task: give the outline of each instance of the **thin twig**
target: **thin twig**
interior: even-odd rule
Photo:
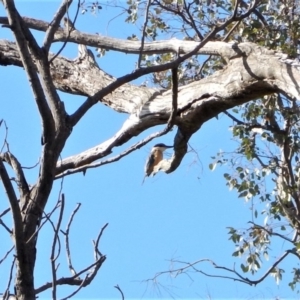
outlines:
[[[37,167],[40,162],[40,158],[39,157],[37,164],[36,162],[33,166],[29,167],[22,166],[23,169],[32,169],[36,167],[36,165]]]
[[[7,287],[4,293],[5,295],[9,296],[9,289],[11,284],[13,271],[15,263],[16,257],[14,257],[12,262],[9,275],[9,279],[8,282]]]
[[[194,18],[191,14],[190,12],[190,8],[186,5],[186,0],[184,0],[183,3],[187,14],[190,20],[190,22],[188,22],[196,32],[199,39],[202,40],[203,40],[203,36],[199,30],[197,25],[195,23]],[[179,14],[183,16],[185,15],[183,14]]]
[[[2,225],[11,236],[13,233],[13,231],[3,222],[1,218],[0,219],[0,225]]]
[[[115,156],[105,160],[100,161],[100,162],[88,165],[81,166],[77,168],[71,169],[73,170],[68,170],[64,172],[57,175],[56,175],[55,179],[56,179],[76,173],[81,172],[85,172],[87,169],[94,168],[120,160],[123,157],[140,148],[156,138],[164,135],[169,132],[169,130],[167,126],[166,128],[159,132],[154,133],[150,135],[146,138],[138,142],[121,153]]]
[[[52,215],[59,206],[59,201],[58,201],[51,212],[47,214],[43,211],[43,213],[46,219],[36,230],[32,235],[26,242],[27,245],[39,232],[42,228],[48,221],[50,222],[53,229],[55,229],[55,227],[52,221],[51,222],[51,217]]]
[[[81,203],[78,203],[76,207],[72,213],[69,221],[66,228],[66,232],[63,232],[65,236],[65,242],[66,250],[68,265],[70,271],[73,276],[74,274],[75,276],[76,272],[72,264],[71,257],[70,247],[69,240],[69,235],[70,229],[73,219],[75,215],[79,209],[81,205]]]
[[[17,197],[16,196],[15,192],[4,165],[2,159],[0,159],[0,177],[4,186],[5,191],[8,197],[13,217],[14,231],[14,240],[16,248],[17,256],[19,257],[23,257],[24,253],[24,242],[22,218],[20,209]]]
[[[10,250],[8,250],[6,254],[4,256],[0,261],[0,264],[5,260],[15,247],[16,246],[12,246]]]
[[[62,46],[56,54],[49,60],[49,64],[51,64],[54,60],[57,56],[58,57],[63,50],[67,44],[69,40],[72,30],[76,29],[75,28],[71,29],[73,28],[68,28],[68,33],[66,39],[63,44]],[[74,19],[72,23],[75,24],[77,19],[80,7],[80,0],[78,0],[77,5],[77,9]],[[67,12],[68,14],[68,11]]]
[[[106,223],[101,229],[101,230],[97,237],[96,242],[92,241],[94,242],[94,250],[95,260],[97,260],[99,258],[98,255],[103,256],[101,252],[99,250],[99,243],[101,238],[104,231],[108,225],[108,223]]]
[[[201,66],[200,70],[199,70],[198,74],[200,74],[200,78],[202,78],[202,75],[201,74],[207,62],[211,59],[212,55],[208,55],[210,56],[205,60],[204,61]]]
[[[12,209],[9,208],[5,209],[0,215],[0,219],[2,217],[6,214]]]
[[[3,123],[5,127],[5,135],[2,147],[1,148],[0,153],[2,153],[5,147],[6,146],[8,145],[7,141],[8,137],[8,128],[6,123],[2,118],[0,122],[1,126]]]
[[[86,281],[85,285],[89,284],[93,279],[97,273],[97,272],[106,259],[106,256],[102,256],[98,260],[82,270],[80,272],[73,276],[69,277],[63,277],[59,279],[56,281],[56,285],[65,285],[63,284],[72,285],[82,285],[82,281],[79,276],[88,271],[92,268],[94,268],[93,272],[89,274],[89,276],[87,280]],[[52,287],[53,282],[49,282],[40,287],[35,290],[35,293],[38,294]]]
[[[58,285],[69,285],[86,286],[91,283],[97,274],[98,270],[99,270],[106,259],[106,256],[101,254],[98,250],[100,257],[99,259],[98,259],[93,263],[84,269],[77,273],[76,273],[71,277],[63,277],[57,280],[56,280],[55,284]],[[38,294],[52,287],[53,283],[54,282],[49,282],[35,290],[35,293]],[[108,225],[108,223],[107,222],[102,228],[97,238],[96,242],[94,242],[94,248],[97,249],[99,242],[100,239],[105,229]],[[93,270],[87,274],[84,280],[80,279],[80,275],[88,271],[93,268]]]
[[[61,196],[61,207],[58,220],[57,223],[54,233],[54,237],[53,239],[51,255],[50,260],[51,260],[52,278],[52,299],[55,300],[56,300],[56,265],[55,263],[60,251],[59,251],[57,255],[55,257],[56,243],[59,237],[58,236],[60,228],[63,215],[64,212],[65,198],[63,193]]]
[[[250,280],[249,278],[245,277],[240,274],[235,270],[230,268],[218,265],[210,259],[202,259],[192,263],[179,261],[173,261],[176,263],[185,264],[185,266],[180,268],[164,271],[158,273],[151,279],[145,280],[150,282],[150,280],[154,281],[160,276],[164,274],[169,274],[176,273],[176,276],[186,272],[190,268],[196,272],[201,273],[207,276],[211,277],[224,278],[242,282],[251,285],[256,285],[264,280],[274,269],[288,254],[292,254],[297,255],[293,249],[291,250],[286,250],[272,265],[259,279],[255,280]],[[231,277],[220,275],[211,275],[195,267],[195,266],[202,262],[208,262],[212,264],[214,268],[224,270],[228,272],[236,275],[238,277]]]
[[[118,286],[120,285],[115,285],[117,286],[113,286],[121,293],[122,300],[126,299],[124,297],[124,295],[120,287]]]
[[[59,206],[59,200],[58,202],[51,212],[47,214],[44,212],[43,211],[44,216],[46,219],[36,230],[32,235],[26,242],[27,243],[29,243],[33,237],[37,235],[38,233],[42,228],[48,221],[50,222],[54,230],[55,228],[55,227],[52,221],[51,222],[51,217],[52,215]]]
[[[10,165],[14,171],[17,179],[17,183],[19,188],[20,193],[20,197],[22,198],[27,194],[29,193],[29,189],[27,181],[25,175],[23,171],[20,163],[16,157],[11,153],[9,152],[5,152],[4,154],[0,154],[0,157]]]
[[[222,40],[222,41],[226,42],[224,41],[228,41],[227,40],[235,29],[236,29],[236,27],[240,24],[241,20],[237,21],[227,34]]]
[[[149,15],[149,11],[151,4],[152,0],[147,0],[147,4],[145,14],[145,18],[143,28],[142,34],[141,43],[140,51],[138,59],[138,68],[142,67],[141,66],[141,63],[143,51],[145,39],[147,26]]]
[[[76,294],[82,289],[80,288],[83,288],[88,278],[88,274],[86,274],[84,279],[83,279],[81,284],[80,284],[76,290],[69,295],[59,300],[66,300],[73,297]]]
[[[60,25],[60,23],[65,13],[69,8],[69,7],[72,3],[73,0],[64,0],[53,18],[48,29],[47,30],[45,34],[43,45],[43,47],[48,54],[52,42],[54,37],[55,32],[56,32]]]

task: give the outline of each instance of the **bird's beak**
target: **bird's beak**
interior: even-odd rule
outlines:
[[[164,146],[165,149],[172,148],[174,147],[172,146],[166,146],[168,145]]]

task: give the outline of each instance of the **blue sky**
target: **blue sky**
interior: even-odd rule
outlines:
[[[92,242],[104,224],[109,223],[100,242],[100,251],[108,257],[93,283],[77,295],[77,299],[113,298],[120,299],[120,293],[113,287],[118,284],[127,298],[167,298],[172,295],[180,299],[191,298],[210,299],[233,298],[262,299],[279,297],[296,299],[297,295],[288,288],[285,279],[278,287],[272,277],[257,287],[251,287],[232,281],[206,277],[199,274],[192,273],[174,278],[163,276],[157,280],[162,285],[144,282],[158,272],[168,270],[172,259],[191,262],[207,257],[222,265],[232,268],[236,261],[237,271],[242,260],[232,258],[234,246],[229,239],[227,226],[246,228],[251,215],[250,205],[228,190],[222,174],[227,170],[218,168],[212,173],[208,167],[212,157],[221,149],[228,152],[234,148],[229,129],[231,123],[223,114],[203,126],[190,142],[197,154],[190,152],[176,171],[168,175],[160,173],[142,183],[145,160],[153,144],[160,142],[172,144],[175,130],[115,163],[87,171],[86,175],[78,174],[64,178],[63,185],[66,201],[65,216],[62,229],[66,227],[70,215],[78,202],[82,203],[71,230],[71,248],[75,268],[78,270],[93,262]],[[0,118],[5,120],[8,127],[8,139],[11,152],[18,157],[22,165],[28,167],[36,164],[41,150],[40,139],[40,119],[23,69],[15,67],[0,67],[0,75],[2,104]],[[127,117],[99,104],[94,107],[74,130],[63,153],[63,158],[99,144],[109,138],[120,128]],[[76,28],[85,32],[107,34],[114,37],[127,38],[135,28],[124,25],[124,16],[119,17],[107,24],[116,14],[104,9],[98,15],[80,14]],[[48,225],[41,232],[38,244],[38,255],[35,277],[37,287],[50,280],[50,255],[52,231]],[[135,56],[110,52],[104,58],[98,59],[99,66],[114,76],[120,76],[132,71],[136,60]],[[59,5],[59,1],[15,1],[22,15],[34,17],[49,21]],[[85,98],[61,93],[62,98],[69,112],[74,111]],[[11,242],[5,231],[0,228],[0,258],[4,255]],[[61,182],[57,180],[46,210],[50,212],[57,199]],[[266,267],[285,249],[286,245],[280,242],[274,246]],[[116,150],[112,155],[118,154],[136,141],[161,128],[153,128]],[[60,262],[58,276],[70,276],[63,253]],[[73,60],[77,54],[77,45],[68,45],[63,54]],[[6,286],[7,263],[0,266],[0,278],[6,279],[0,285],[1,293]],[[34,183],[39,169],[26,170],[29,183]],[[0,212],[9,206],[1,186]],[[12,39],[8,29],[0,28],[1,39]],[[59,287],[58,292],[61,297],[66,296],[69,290]],[[221,274],[204,264],[203,269],[212,274]],[[290,268],[298,262],[290,259],[286,265]],[[50,297],[50,291],[41,295],[40,299]],[[2,141],[5,131],[0,127],[0,141]],[[37,33],[38,42],[42,41],[43,34]],[[284,277],[290,278],[289,268]],[[5,14],[1,5],[0,16]],[[55,45],[52,50],[56,51],[60,45]],[[10,223],[10,216],[4,219]],[[167,155],[173,154],[168,150]]]

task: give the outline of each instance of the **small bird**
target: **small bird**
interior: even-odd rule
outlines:
[[[166,149],[171,148],[173,148],[173,146],[168,146],[162,143],[160,143],[155,145],[154,145],[148,158],[145,167],[145,175],[142,184],[143,184],[146,177],[151,175],[152,174],[153,174],[153,177],[157,171],[155,168],[163,159],[163,153]]]

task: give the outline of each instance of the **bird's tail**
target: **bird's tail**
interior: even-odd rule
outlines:
[[[142,186],[144,182],[147,175],[145,175],[141,184]]]

